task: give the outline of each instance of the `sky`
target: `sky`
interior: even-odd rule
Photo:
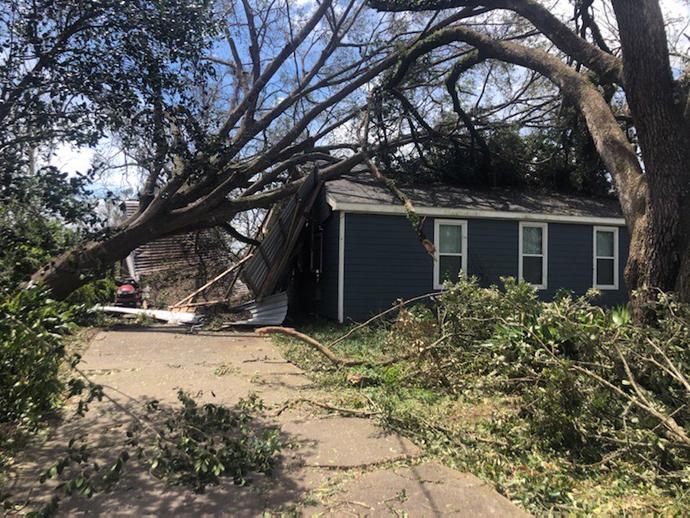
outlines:
[[[50,164],[58,168],[62,171],[72,174],[88,170],[90,166],[95,153],[93,149],[83,147],[77,148],[67,143],[64,143],[57,146],[55,153],[50,162]]]
[[[96,154],[95,150],[87,148],[78,148],[66,143],[57,146],[51,159],[50,164],[69,174],[76,174],[76,172],[84,172],[88,170]],[[685,28],[684,33],[690,35],[686,25],[690,20],[690,0],[661,0],[661,6],[667,21],[672,19],[681,21],[675,26]],[[98,181],[97,191],[111,190],[117,192],[127,189],[135,191],[137,187],[137,180],[133,174],[124,174],[116,169],[112,174]],[[572,7],[567,0],[542,0],[544,4],[548,5],[556,12],[565,17],[571,16]],[[680,46],[690,53],[690,38],[677,34]],[[300,6],[308,6],[314,0],[290,0]],[[117,156],[113,162],[118,163]],[[681,32],[680,28],[675,32]]]

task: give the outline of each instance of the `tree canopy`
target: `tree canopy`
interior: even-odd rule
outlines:
[[[320,177],[327,181],[361,162],[376,163],[397,174],[414,171],[469,185],[543,187],[593,194],[616,192],[634,241],[626,278],[629,288],[652,286],[688,294],[688,172],[687,84],[680,26],[665,18],[658,0],[562,0],[550,6],[536,0],[396,0],[293,2],[256,1],[200,3],[139,1],[120,9],[107,2],[45,2],[35,11],[36,3],[12,2],[13,15],[4,19],[5,41],[13,42],[4,58],[1,120],[12,121],[3,135],[4,148],[26,158],[20,139],[35,140],[29,127],[42,128],[41,141],[66,139],[89,144],[106,134],[118,141],[143,173],[140,211],[128,221],[71,251],[34,275],[62,297],[81,282],[84,272],[95,272],[144,242],[164,236],[229,223],[243,211],[267,207],[298,189],[304,173],[318,163]]]

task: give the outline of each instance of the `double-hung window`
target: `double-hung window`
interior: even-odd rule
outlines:
[[[618,289],[619,280],[618,275],[619,266],[618,261],[618,227],[609,227],[593,226],[593,286],[598,289]]]
[[[443,289],[443,282],[447,280],[456,281],[461,272],[467,272],[467,222],[463,220],[451,220],[435,219],[434,240],[436,250],[434,260],[434,289]]]
[[[548,259],[547,255],[548,247],[548,224],[544,223],[535,223],[521,222],[519,226],[519,278],[539,289],[547,289],[547,269]]]

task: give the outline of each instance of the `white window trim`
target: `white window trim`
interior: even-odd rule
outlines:
[[[467,220],[449,219],[435,219],[434,224],[434,244],[435,248],[434,257],[433,280],[433,288],[439,290],[443,290],[443,284],[440,280],[440,225],[449,225],[460,226],[462,229],[461,254],[455,254],[445,253],[442,255],[461,255],[461,264],[462,272],[466,274],[467,270],[467,257],[468,230]]]
[[[548,286],[548,223],[529,222],[521,221],[519,225],[518,262],[518,274],[520,280],[524,280],[523,275],[523,257],[542,257],[542,284],[538,285],[531,284],[537,289],[542,290],[546,290]],[[542,229],[542,254],[523,254],[523,227],[534,227]]]
[[[592,286],[597,289],[602,290],[619,290],[619,227],[599,226],[593,226],[593,277]],[[614,283],[611,285],[601,285],[597,284],[597,259],[611,259],[611,256],[597,256],[597,231],[607,232],[612,232],[614,241],[613,259],[614,267]]]

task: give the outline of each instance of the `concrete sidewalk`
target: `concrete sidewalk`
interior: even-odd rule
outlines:
[[[87,499],[77,495],[60,504],[60,515],[142,516],[147,515],[197,516],[202,515],[259,516],[264,513],[293,515],[416,516],[528,516],[477,478],[425,460],[421,451],[406,438],[382,432],[371,420],[327,415],[297,404],[273,418],[295,448],[284,450],[273,477],[257,476],[249,486],[237,487],[229,481],[208,488],[206,494],[196,494],[183,487],[170,486],[152,477],[136,459],[130,459],[123,479],[114,491]],[[272,408],[282,408],[288,401],[300,398],[327,401],[328,394],[315,389],[301,370],[286,361],[268,340],[257,336],[223,333],[189,335],[174,329],[158,328],[99,331],[84,354],[80,367],[96,382],[106,386],[105,390],[122,404],[133,408],[151,399],[175,405],[177,388],[185,390],[203,401],[230,404],[254,391]],[[47,442],[24,457],[16,486],[17,494],[30,488],[32,475],[50,463],[73,435],[88,432],[90,442],[97,440],[105,451],[115,438],[121,438],[130,418],[115,406],[105,402],[96,405],[84,418],[63,422]],[[49,498],[49,485],[33,493],[40,501]]]

